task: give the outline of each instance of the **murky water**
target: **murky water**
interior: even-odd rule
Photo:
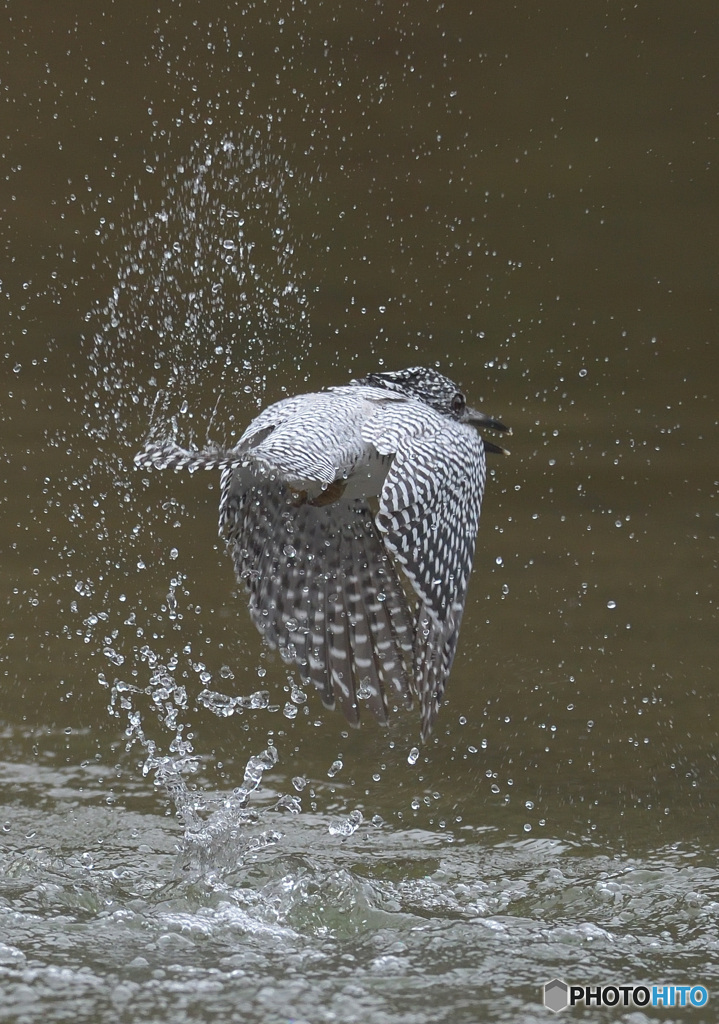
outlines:
[[[2,745],[0,749],[0,1016],[7,1021],[412,1021],[548,1020],[541,986],[555,976],[573,984],[706,985],[707,1006],[656,1010],[664,1020],[717,1020],[719,923],[717,714],[717,366],[715,9],[701,2],[689,9],[594,4],[540,9],[287,6],[286,10],[166,7],[131,18],[102,3],[91,14],[26,5],[6,11],[4,230],[0,530],[5,613],[0,643]],[[229,441],[268,401],[380,368],[435,363],[462,383],[470,401],[513,426],[512,457],[493,461],[457,660],[434,737],[416,758],[418,714],[399,710],[389,729],[349,729],[256,635],[216,531],[217,479],[137,472],[131,459],[149,434],[173,431],[182,442]],[[640,1022],[656,1012],[632,1007],[600,1012]]]

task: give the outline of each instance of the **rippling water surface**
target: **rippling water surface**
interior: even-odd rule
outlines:
[[[32,769],[22,771],[24,805],[5,826],[2,860],[2,964],[5,1011],[13,1019],[67,1019],[69,1005],[84,1019],[208,1019],[222,1015],[259,1019],[334,1020],[371,1016],[379,1020],[540,1019],[546,1011],[536,1003],[540,985],[554,975],[632,981],[677,976],[714,982],[719,907],[716,869],[704,850],[677,843],[613,854],[600,844],[551,838],[505,839],[492,827],[445,829],[365,817],[340,798],[335,810],[298,810],[287,796],[295,789],[287,776],[275,778],[281,789],[266,788],[247,817],[228,813],[234,799],[230,791],[211,795],[225,828],[182,834],[165,797],[152,798],[138,781],[113,771],[112,787],[95,761],[60,769],[39,752]],[[5,764],[1,773],[5,798],[17,785],[17,770]],[[120,801],[108,798],[109,788],[122,790]]]
[[[701,984],[710,992],[705,1008],[601,1010],[632,1021],[717,1019],[719,921],[717,719],[717,363],[715,9],[592,4],[541,8],[281,5],[283,9],[166,6],[127,18],[109,4],[48,11],[30,3],[6,11],[4,231],[0,523],[4,613],[0,639],[0,995],[3,1020],[345,1022],[547,1021],[541,987],[554,976],[574,984]],[[458,656],[433,739],[418,750],[419,716],[399,709],[388,729],[346,727],[260,640],[216,535],[217,479],[136,471],[132,458],[148,436],[175,435],[181,443],[229,442],[267,402],[378,369],[433,364],[460,381],[471,402],[513,426],[512,457],[493,461]]]

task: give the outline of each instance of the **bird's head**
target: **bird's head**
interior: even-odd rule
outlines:
[[[442,414],[477,427],[483,427],[505,432],[512,432],[502,422],[468,406],[464,394],[454,382],[434,369],[422,367],[413,367],[403,370],[371,373],[361,380],[352,383],[382,388],[422,401]],[[498,447],[485,442],[486,449],[501,451]]]

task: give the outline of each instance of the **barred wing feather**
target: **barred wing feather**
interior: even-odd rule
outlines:
[[[448,444],[447,431],[416,434],[399,443],[381,494],[377,525],[388,549],[401,565],[419,600],[416,619],[414,653],[414,688],[422,707],[422,737],[429,735],[440,706],[454,657],[473,558],[486,470],[482,440],[473,429],[458,423],[453,425],[452,443]]]
[[[229,467],[223,474],[219,525],[232,555],[238,579],[248,588],[251,618],[268,643],[279,651],[284,660],[297,666],[303,682],[316,685],[328,707],[339,703],[349,722],[358,723],[362,699],[379,721],[387,721],[387,693],[393,692],[408,699],[414,631],[405,593],[366,502],[338,502],[323,507],[310,504],[280,480],[248,467],[239,471]]]

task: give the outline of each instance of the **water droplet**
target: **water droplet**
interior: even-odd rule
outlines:
[[[361,680],[356,692],[357,698],[361,700],[368,700],[373,695],[373,688],[371,687],[369,677],[366,677]]]
[[[345,820],[339,823],[334,823],[330,824],[328,830],[331,835],[340,835],[346,837],[352,835],[363,821],[362,813],[358,810],[354,810],[349,814]]]

